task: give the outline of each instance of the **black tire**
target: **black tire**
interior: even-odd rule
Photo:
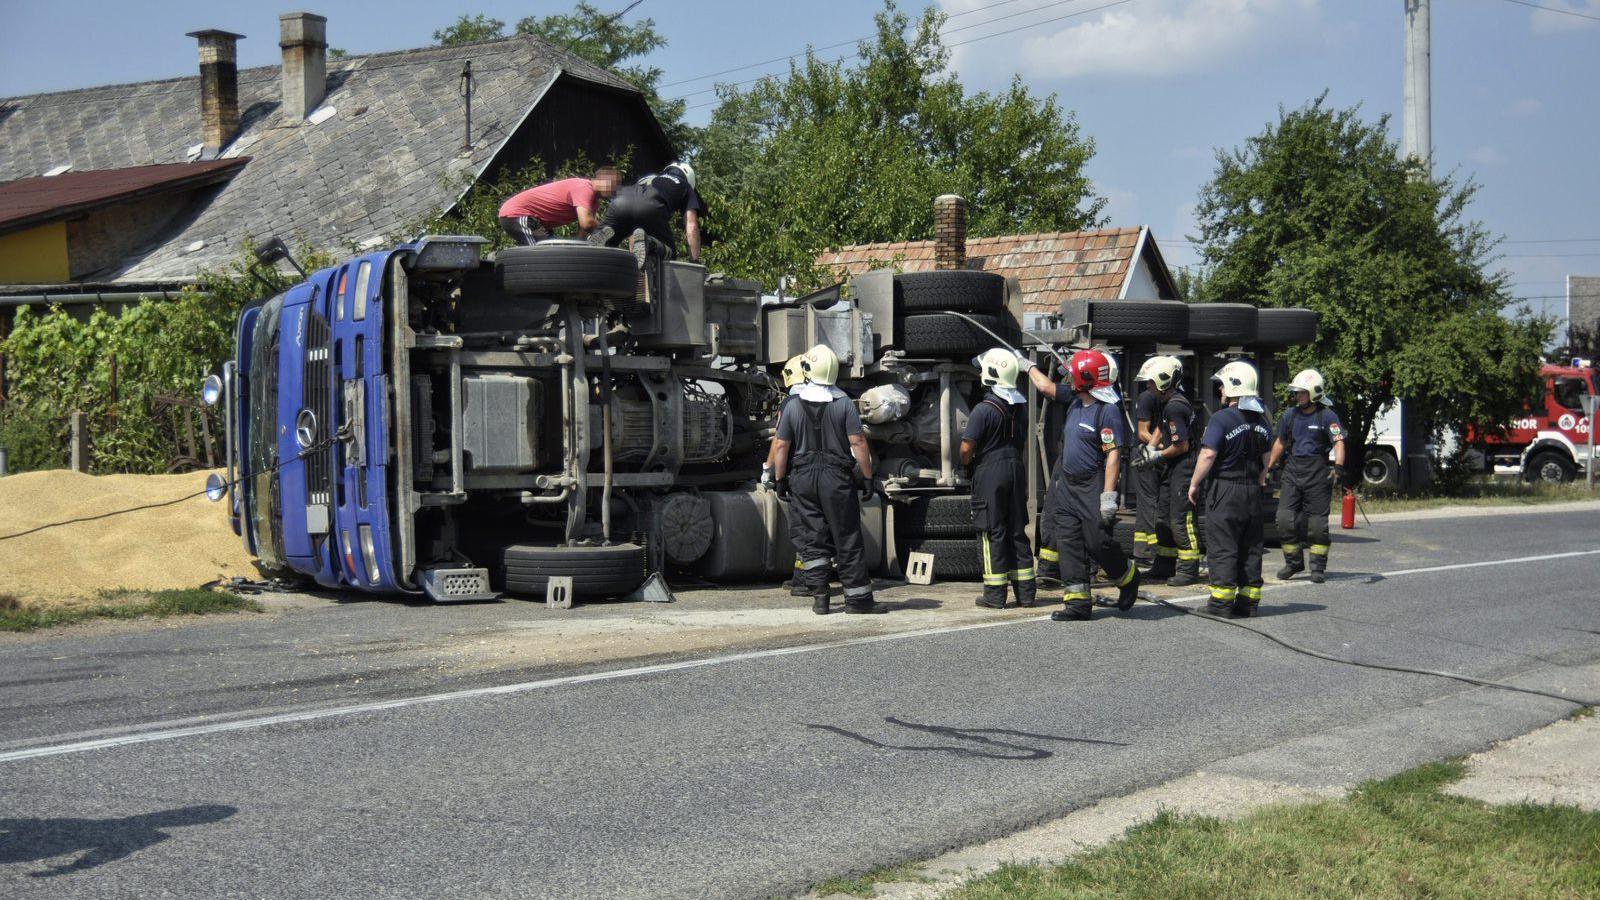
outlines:
[[[972,538],[976,533],[971,510],[971,497],[966,495],[920,497],[895,508],[896,534],[908,538],[928,538],[939,537]]]
[[[1400,482],[1400,469],[1398,457],[1388,449],[1368,448],[1365,454],[1362,471],[1362,482],[1369,487],[1391,490],[1398,489]]]
[[[901,310],[907,312],[942,310],[984,313],[998,312],[1003,309],[1005,301],[1005,282],[1003,277],[994,273],[979,271],[958,270],[906,273],[895,277],[895,291]]]
[[[897,546],[902,562],[910,552],[925,552],[934,554],[934,576],[942,578],[967,579],[981,576],[982,568],[978,541],[971,536],[964,539],[912,539],[898,542]]]
[[[500,289],[512,295],[578,295],[612,299],[630,299],[636,296],[639,274],[634,255],[624,249],[589,245],[584,243],[547,242],[531,246],[507,248],[496,253],[495,266]]]
[[[1092,325],[1092,334],[1095,339],[1116,343],[1181,343],[1188,335],[1192,308],[1188,304],[1177,301],[1097,300],[1093,301],[1065,301],[1062,306],[1062,316],[1069,326],[1086,322]]]
[[[1574,463],[1562,453],[1552,450],[1542,450],[1530,456],[1523,470],[1522,476],[1524,481],[1554,484],[1564,484],[1575,480],[1577,469]]]
[[[1185,342],[1192,345],[1229,347],[1255,344],[1257,339],[1258,309],[1245,304],[1213,303],[1211,304],[1190,304],[1188,330]]]
[[[582,598],[612,597],[630,593],[641,585],[647,576],[647,555],[644,547],[632,542],[607,546],[582,546],[562,547],[542,545],[514,545],[506,547],[502,554],[505,589],[513,593],[528,594],[542,599],[551,576],[572,576],[575,596]]]
[[[1315,340],[1318,323],[1318,313],[1309,309],[1291,308],[1287,309],[1259,309],[1257,315],[1257,329],[1256,344],[1261,346],[1278,347],[1298,346],[1311,343]]]
[[[937,314],[907,316],[903,319],[901,349],[910,356],[933,357],[969,357],[995,345],[995,338],[965,320],[952,316]],[[1005,339],[1007,331],[996,316],[976,314],[968,317]]]

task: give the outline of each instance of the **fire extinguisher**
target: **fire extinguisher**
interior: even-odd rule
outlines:
[[[1355,525],[1356,501],[1354,490],[1348,487],[1343,490],[1341,516],[1341,528],[1346,530],[1353,529]]]

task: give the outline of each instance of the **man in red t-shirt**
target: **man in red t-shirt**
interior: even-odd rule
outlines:
[[[553,181],[515,194],[503,203],[498,212],[499,224],[517,244],[528,245],[551,237],[553,229],[576,222],[581,236],[587,236],[598,224],[598,200],[614,196],[620,181],[620,173],[614,168],[602,167],[591,178],[570,178]]]

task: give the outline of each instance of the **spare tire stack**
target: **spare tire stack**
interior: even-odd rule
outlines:
[[[971,270],[940,270],[900,274],[895,277],[896,330],[895,343],[906,355],[914,358],[967,359],[995,345],[995,339],[982,329],[987,329],[1012,341],[1010,328],[1005,319],[1005,280],[997,274]],[[948,312],[959,313],[980,324],[981,329],[961,318],[944,314]]]

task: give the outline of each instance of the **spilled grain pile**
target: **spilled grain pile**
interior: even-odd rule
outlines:
[[[68,601],[93,598],[99,591],[115,588],[160,589],[194,587],[219,577],[257,575],[239,539],[231,531],[223,504],[211,503],[201,496],[168,506],[54,528],[12,540],[3,537],[53,522],[171,500],[203,490],[207,472],[162,476],[113,475],[93,476],[62,470],[19,474],[0,478],[0,592],[11,592],[29,600]]]

